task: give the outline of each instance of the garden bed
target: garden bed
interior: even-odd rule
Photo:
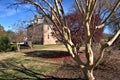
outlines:
[[[96,79],[97,80],[120,80],[120,75],[119,77],[120,73],[120,58],[119,60],[120,56],[120,50],[115,50],[110,52],[112,53],[108,55],[110,56],[105,57],[107,58],[105,59],[104,60],[104,61],[97,66],[94,71],[94,75]],[[60,67],[56,70],[48,74],[51,76],[58,78],[61,78],[59,79],[64,78],[65,80],[70,79],[76,79],[80,78],[80,80],[84,79],[83,78],[83,75],[80,69],[76,64],[74,61],[70,60],[64,62],[66,63]],[[108,53],[107,51],[106,53]]]

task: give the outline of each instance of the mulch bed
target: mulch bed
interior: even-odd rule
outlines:
[[[108,57],[105,57],[104,61],[103,61],[96,67],[94,71],[94,75],[96,79],[97,80],[120,80],[120,50],[113,50],[115,51],[107,52],[106,53],[106,54],[108,53],[109,55],[105,55]],[[64,65],[63,65],[56,70],[52,72],[51,72],[47,75],[52,76],[53,76],[54,80],[58,79],[62,80],[60,79],[65,80],[74,79],[74,80],[78,79],[80,80],[84,80],[83,77],[84,77],[80,69],[73,60],[65,60]]]

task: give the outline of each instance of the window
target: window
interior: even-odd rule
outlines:
[[[37,23],[37,20],[34,20],[34,23]]]
[[[50,27],[48,25],[47,29],[49,30]]]
[[[48,33],[48,39],[50,39],[50,35]]]

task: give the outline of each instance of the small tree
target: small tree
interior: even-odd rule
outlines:
[[[3,26],[0,24],[0,36],[6,35],[6,33]]]
[[[7,36],[8,36],[11,43],[17,42],[16,41],[16,33],[13,31],[11,30],[7,30],[9,31],[6,31]]]
[[[66,20],[62,3],[62,0],[16,0],[17,2],[17,4],[30,4],[34,5],[36,9],[37,9],[39,13],[41,13],[45,15],[50,19],[54,26],[53,25],[54,29],[53,30],[56,35],[59,34],[59,38],[57,35],[56,37],[63,42],[63,43],[66,47],[71,56],[77,63],[80,67],[84,74],[86,79],[89,80],[93,80],[95,79],[93,75],[93,70],[100,62],[103,57],[105,48],[112,45],[115,40],[117,39],[120,34],[120,30],[117,31],[117,32],[112,39],[107,42],[106,42],[103,44],[101,44],[99,55],[96,59],[95,61],[94,59],[94,53],[92,47],[93,42],[92,42],[95,32],[99,30],[100,29],[104,28],[107,23],[107,22],[111,17],[113,13],[114,12],[115,12],[117,8],[118,8],[120,4],[120,0],[112,0],[112,2],[111,2],[107,0],[74,0],[79,11],[79,15],[83,16],[82,17],[82,23],[85,30],[84,31],[85,36],[84,34],[85,41],[84,39],[85,51],[86,61],[82,61],[81,57],[80,59],[78,52],[79,53],[77,49],[78,49],[72,40],[72,37],[70,29]],[[91,25],[92,17],[95,13],[96,14],[100,16],[101,20],[101,22],[99,24],[95,25]],[[114,6],[113,7],[109,9],[109,5],[106,4],[111,3],[109,4]],[[93,29],[92,31],[90,26],[94,26],[94,31]],[[52,17],[51,15],[52,12]]]
[[[24,21],[20,21],[16,22],[13,26],[14,30],[15,30],[14,35],[10,36],[15,38],[13,39],[15,40],[11,39],[14,41],[15,41],[17,47],[17,51],[20,51],[20,44],[18,43],[23,42],[24,42],[26,35],[26,28],[25,30],[26,25]]]

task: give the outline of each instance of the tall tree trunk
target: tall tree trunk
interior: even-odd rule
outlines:
[[[31,49],[33,48],[33,46],[32,41],[28,41],[28,44]]]
[[[15,44],[17,45],[17,51],[20,52],[20,44],[19,43]]]
[[[89,69],[85,68],[83,71],[84,75],[86,80],[95,80],[94,76],[93,75],[93,69]]]

